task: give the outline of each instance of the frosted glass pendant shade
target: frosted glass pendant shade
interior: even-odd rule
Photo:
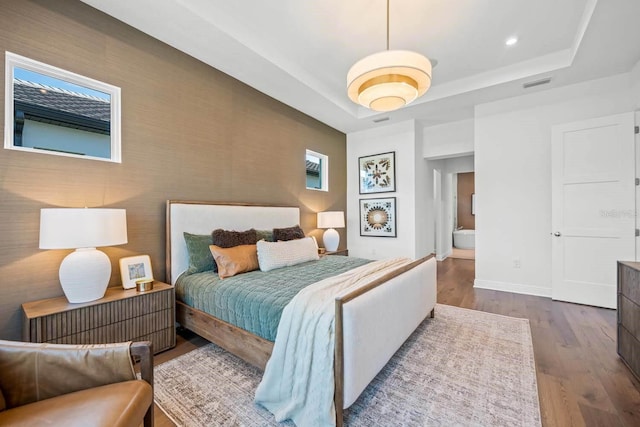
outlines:
[[[432,65],[428,58],[416,52],[400,50],[388,50],[365,57],[353,65],[347,74],[347,90],[349,98],[354,102],[375,111],[391,111],[409,104],[422,95],[428,90],[431,84]]]

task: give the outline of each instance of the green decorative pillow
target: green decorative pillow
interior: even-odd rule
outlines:
[[[192,274],[207,271],[217,271],[217,266],[211,253],[209,246],[213,243],[211,235],[197,235],[183,232],[187,248],[189,262],[189,266],[186,272],[188,274]]]
[[[257,240],[264,240],[268,242],[272,242],[273,240],[273,231],[271,230],[256,230]]]

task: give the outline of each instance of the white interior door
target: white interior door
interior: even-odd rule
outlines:
[[[640,176],[640,132],[636,131],[635,136],[635,164],[636,176]],[[640,219],[637,214],[640,213],[640,185],[636,185],[635,196],[636,194],[636,229],[640,229]],[[639,261],[640,253],[640,239],[637,235],[636,240],[636,257],[635,261]],[[640,122],[640,110],[635,111],[635,121],[637,127]]]
[[[635,176],[634,113],[627,113],[556,126],[552,129],[552,299],[611,308],[616,308],[616,260],[635,260]]]

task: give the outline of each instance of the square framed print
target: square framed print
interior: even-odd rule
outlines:
[[[386,237],[397,237],[396,222],[396,197],[390,197],[388,198],[366,199],[360,199],[360,236]]]
[[[390,192],[396,191],[395,174],[395,152],[388,152],[374,155],[359,157],[359,193],[364,194]]]
[[[123,288],[127,289],[136,288],[136,280],[147,279],[153,280],[153,275],[150,258],[148,255],[140,255],[138,256],[127,257],[119,259],[120,270]]]

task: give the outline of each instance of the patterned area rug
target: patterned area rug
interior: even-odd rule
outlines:
[[[497,315],[438,304],[435,318],[424,321],[345,414],[345,425],[352,426],[541,426],[533,350],[528,320]],[[253,395],[261,377],[261,372],[212,343],[155,367],[155,401],[178,426],[280,426],[293,424],[276,422],[267,410],[253,403]]]

